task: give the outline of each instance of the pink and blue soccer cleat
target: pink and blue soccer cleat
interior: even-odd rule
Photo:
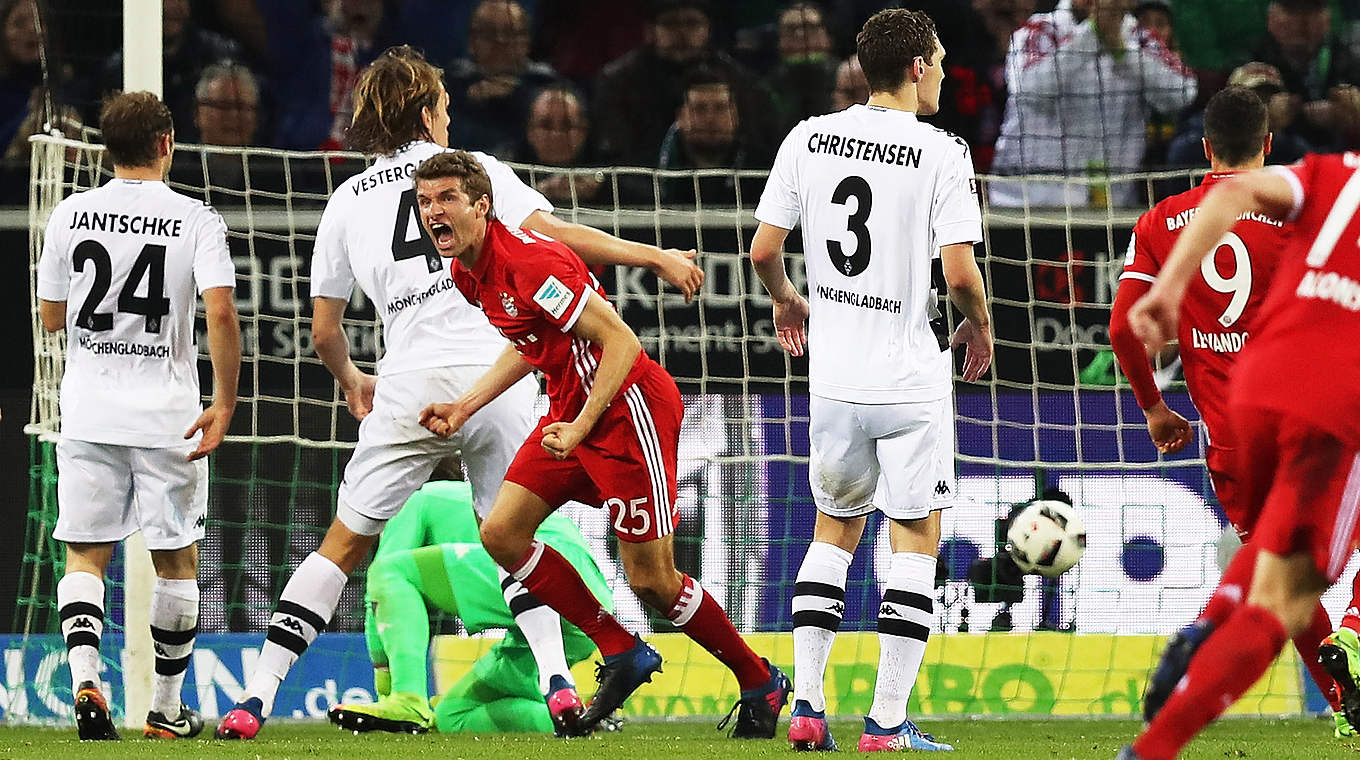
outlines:
[[[255,738],[264,722],[262,701],[256,696],[236,704],[223,718],[215,733],[215,738],[222,740],[251,739]]]
[[[790,743],[795,751],[837,751],[838,747],[831,733],[823,711],[814,711],[806,700],[796,700],[792,711],[788,736]]]
[[[865,730],[859,741],[858,752],[892,752],[909,750],[926,751],[954,751],[952,745],[935,740],[933,736],[923,732],[910,720],[906,720],[899,726],[888,729],[881,728],[873,719],[865,716]]]

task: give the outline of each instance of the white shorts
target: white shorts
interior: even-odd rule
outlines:
[[[537,421],[534,402],[539,389],[533,375],[525,377],[471,417],[458,433],[444,440],[419,425],[419,415],[428,404],[455,400],[490,369],[485,366],[461,366],[399,373],[378,378],[371,412],[360,424],[359,439],[339,487],[337,515],[352,531],[371,535],[381,530],[381,523],[396,515],[408,498],[428,480],[436,464],[448,455],[459,454],[474,497],[474,508],[479,517],[488,514],[511,461]]]
[[[179,448],[145,448],[98,443],[62,438],[56,447],[58,472],[58,519],[52,537],[66,543],[111,543],[123,540],[140,529],[149,550],[179,550],[203,539],[209,483],[207,459],[188,462],[185,457],[196,447],[191,443]]]
[[[835,517],[858,517],[878,509],[891,519],[915,520],[952,505],[955,493],[953,404],[951,396],[928,402],[889,404],[863,404],[810,396],[810,487],[818,510]]]

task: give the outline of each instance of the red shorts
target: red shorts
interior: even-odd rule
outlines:
[[[1245,541],[1249,534],[1249,522],[1253,512],[1242,500],[1238,481],[1230,472],[1235,449],[1225,449],[1210,445],[1206,451],[1206,467],[1217,499],[1227,519],[1239,536]]]
[[[1357,536],[1357,519],[1360,515],[1360,451],[1326,431],[1294,417],[1285,416],[1276,411],[1242,405],[1232,409],[1239,434],[1232,470],[1237,476],[1237,497],[1242,504],[1253,505],[1254,510],[1245,516],[1243,528],[1250,531],[1253,543],[1278,556],[1307,552],[1312,558],[1315,566],[1329,581],[1336,581],[1350,558]]]
[[[609,508],[615,532],[621,540],[635,542],[655,540],[673,533],[678,514],[676,503],[678,442],[684,408],[677,386],[663,371],[649,373],[617,396],[601,417],[591,434],[565,460],[559,460],[542,448],[542,428],[553,420],[544,417],[521,447],[504,478],[531,491],[555,508],[571,500]]]

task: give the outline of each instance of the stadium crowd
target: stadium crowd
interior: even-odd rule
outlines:
[[[1199,147],[1203,104],[1227,83],[1251,86],[1268,102],[1275,139],[1272,163],[1290,163],[1309,150],[1325,152],[1360,147],[1360,7],[1356,0],[831,0],[755,0],[738,3],[686,0],[163,0],[164,88],[183,142],[307,150],[344,148],[358,72],[389,44],[411,43],[444,69],[450,97],[453,145],[549,167],[631,166],[667,169],[768,169],[777,142],[797,120],[866,100],[867,88],[853,55],[853,33],[871,13],[891,4],[926,11],[937,21],[948,55],[941,112],[932,122],[965,139],[980,173],[1092,175],[1152,168],[1208,166]],[[3,0],[0,4],[0,147],[11,172],[27,162],[26,138],[50,120],[67,129],[96,123],[99,100],[121,84],[121,40],[114,6],[89,0]],[[758,187],[737,187],[733,178],[711,177],[696,185],[692,180],[619,182],[623,202],[686,204],[699,192],[707,206],[753,197]],[[611,189],[599,174],[536,176],[537,187],[555,202],[600,200]],[[1065,198],[1061,183],[995,184],[993,204],[1085,204],[1086,187],[1076,187],[1083,197]],[[215,186],[243,187],[240,162],[223,157],[217,167],[197,159],[176,168],[177,179],[193,186],[206,172]],[[54,120],[44,107],[47,86],[58,104]],[[1116,190],[1115,205],[1133,205],[1139,198]],[[271,177],[262,176],[252,186],[269,188]]]

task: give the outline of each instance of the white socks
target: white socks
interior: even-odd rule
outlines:
[[[907,703],[919,672],[933,621],[933,598],[936,558],[927,554],[900,552],[892,555],[878,618],[880,656],[873,703],[869,715],[879,726],[888,729],[901,725],[906,719]]]
[[[86,681],[93,682],[97,688],[100,683],[100,663],[99,648],[104,622],[104,584],[102,578],[86,572],[73,572],[65,575],[57,584],[57,605],[61,621],[61,631],[66,643],[73,684],[72,694],[79,690],[81,684]]]
[[[794,699],[806,701],[812,709],[821,712],[825,710],[824,675],[830,652],[844,612],[844,599],[848,570],[854,555],[830,543],[813,542],[809,547],[796,578],[792,603],[793,633],[795,652],[794,683]]]
[[[264,644],[254,673],[246,684],[245,697],[259,697],[263,704],[262,715],[267,716],[271,711],[278,687],[296,661],[331,619],[347,580],[347,575],[330,560],[313,551],[306,557],[290,578],[271,617]]]
[[[198,629],[199,600],[200,596],[197,580],[191,579],[176,580],[157,578],[153,593],[150,620],[151,632],[155,654],[155,676],[151,708],[173,721],[179,713],[181,702],[181,690],[185,672],[189,663]]]
[[[560,675],[570,684],[574,684],[565,657],[560,614],[529,593],[525,587],[501,567],[496,566],[505,601],[530,648],[538,667],[540,692],[547,694],[552,676]]]

